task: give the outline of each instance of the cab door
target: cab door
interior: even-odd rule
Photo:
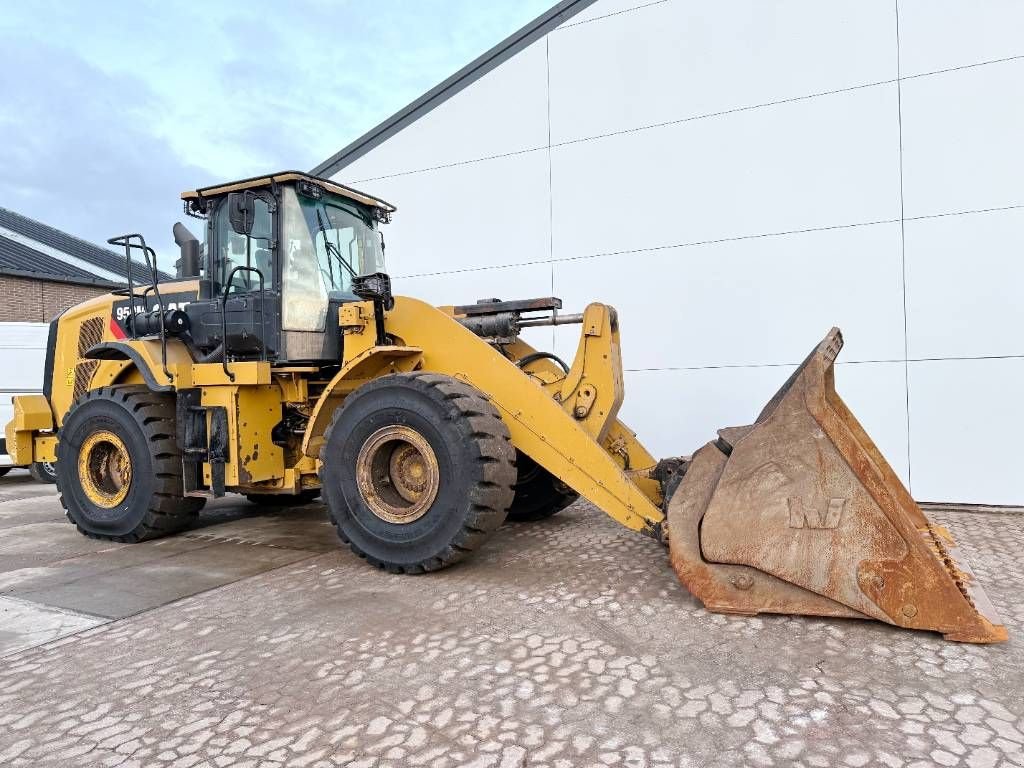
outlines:
[[[217,202],[210,214],[207,236],[207,276],[204,293],[191,315],[198,313],[199,327],[192,333],[200,345],[211,350],[220,346],[227,332],[226,359],[275,359],[279,352],[280,301],[279,278],[276,255],[278,238],[277,207],[275,198],[268,190],[246,190],[225,196]]]

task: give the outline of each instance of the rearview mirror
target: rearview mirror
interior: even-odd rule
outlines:
[[[255,216],[255,194],[249,190],[231,193],[227,196],[228,213],[229,221],[236,234],[248,236],[252,232]]]

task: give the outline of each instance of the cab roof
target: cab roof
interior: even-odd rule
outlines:
[[[376,208],[388,213],[396,212],[396,207],[389,203],[333,181],[296,171],[283,171],[280,172],[202,188],[181,193],[181,199],[188,201],[217,196],[225,193],[270,186],[274,183],[282,183],[305,181],[319,185],[328,191],[362,204]]]

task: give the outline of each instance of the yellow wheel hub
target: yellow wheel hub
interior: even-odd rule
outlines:
[[[78,473],[83,490],[91,503],[104,508],[114,508],[124,501],[130,488],[132,476],[132,465],[128,451],[122,439],[112,432],[104,430],[91,433],[82,444],[78,458]]]
[[[360,450],[356,463],[356,478],[360,493],[370,510],[378,517],[390,523],[406,524],[422,517],[434,502],[440,485],[440,470],[435,454],[427,440],[418,432],[406,426],[395,425],[380,429],[371,435]]]

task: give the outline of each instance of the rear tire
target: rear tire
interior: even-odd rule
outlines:
[[[2,477],[9,473],[10,471],[13,467],[0,467],[0,477]]]
[[[517,480],[514,487],[515,496],[506,518],[514,522],[533,522],[551,517],[577,500],[580,496],[525,454],[517,451]]]
[[[88,392],[77,401],[62,425],[57,450],[57,486],[68,517],[83,534],[93,538],[132,543],[173,533],[186,526],[205,504],[205,499],[183,496],[182,459],[175,438],[175,402],[173,396],[154,393],[142,386],[103,387]]]
[[[292,507],[305,505],[310,503],[320,496],[320,489],[309,489],[293,495],[288,494],[252,493],[244,495],[250,502],[259,506],[268,507]]]
[[[56,470],[54,464],[50,462],[36,462],[29,466],[29,471],[32,478],[41,483],[56,483]]]
[[[444,374],[407,373],[387,375],[365,385],[347,397],[326,432],[321,455],[323,496],[340,538],[369,563],[394,573],[420,573],[439,569],[459,561],[482,544],[501,525],[514,496],[515,454],[507,427],[483,392]]]

